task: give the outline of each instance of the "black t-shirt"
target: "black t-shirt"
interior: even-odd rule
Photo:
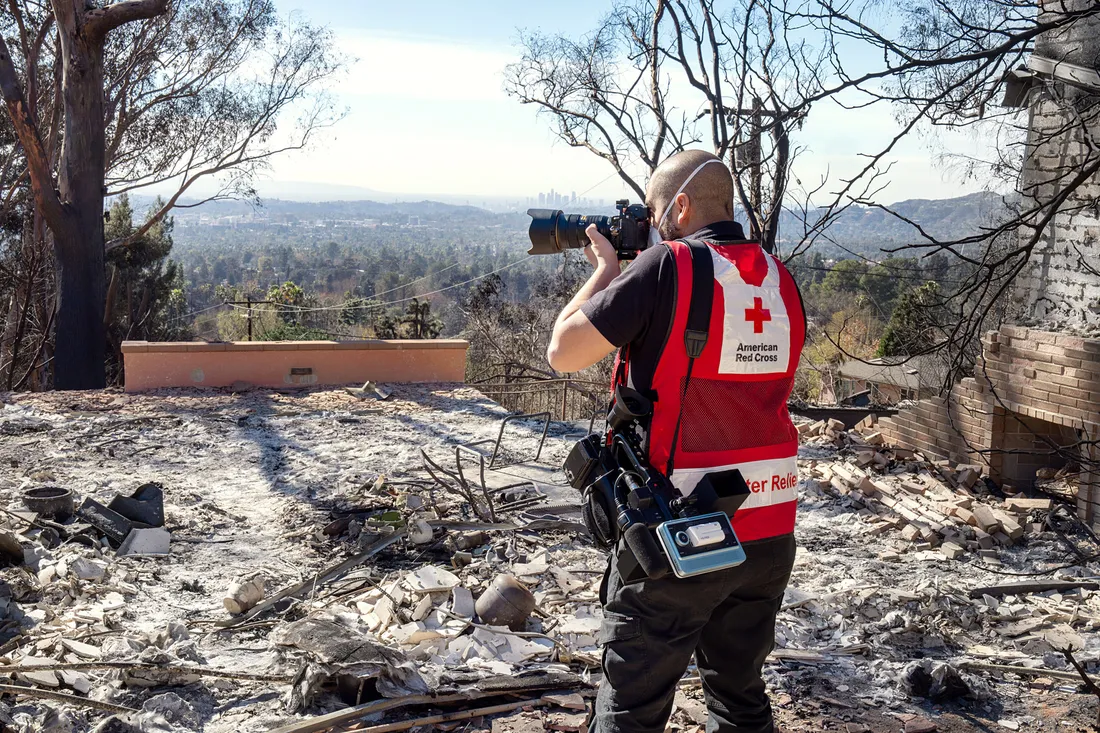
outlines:
[[[674,256],[668,247],[661,245],[645,249],[609,287],[594,296],[580,309],[606,340],[619,349],[629,344],[630,372],[633,388],[643,392],[650,390],[658,362],[670,332],[675,307],[677,282]],[[741,225],[733,221],[714,223],[690,235],[689,239],[702,240],[715,244],[728,244],[745,240]]]

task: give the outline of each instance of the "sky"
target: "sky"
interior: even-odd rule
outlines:
[[[361,187],[395,194],[469,196],[472,204],[481,196],[526,198],[553,188],[609,200],[630,194],[609,165],[588,152],[571,148],[552,135],[549,121],[503,93],[503,68],[518,57],[517,38],[521,28],[579,36],[594,27],[611,6],[610,0],[560,0],[538,3],[491,0],[394,2],[390,0],[275,0],[281,13],[301,12],[312,21],[332,28],[339,48],[352,60],[345,75],[332,90],[348,115],[309,150],[277,159],[268,176],[281,192],[301,182]],[[834,181],[864,164],[857,155],[872,143],[889,141],[897,124],[887,108],[855,113],[827,102],[815,108],[794,143],[804,148],[794,175],[807,186],[815,186],[824,174]],[[881,201],[951,197],[981,189],[936,164],[932,152],[923,141],[912,140],[896,149],[889,190],[882,193]],[[981,142],[955,138],[950,145],[962,151],[978,151]]]

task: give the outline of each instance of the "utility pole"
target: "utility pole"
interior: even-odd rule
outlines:
[[[730,170],[736,179],[747,173],[748,181],[748,201],[751,211],[747,212],[750,238],[760,241],[770,253],[775,246],[766,241],[761,225],[764,219],[763,178],[763,145],[762,138],[765,128],[765,117],[774,140],[777,144],[786,139],[786,131],[782,128],[783,114],[765,108],[762,100],[754,95],[751,108],[722,108],[721,113],[727,116],[728,123],[741,130],[740,120],[748,120],[740,140],[733,141],[730,159]],[[771,207],[782,206],[782,201],[770,201]],[[714,113],[712,109],[707,109],[701,116]]]
[[[278,301],[263,300],[254,302],[249,294],[244,301],[226,301],[225,303],[229,305],[243,305],[247,306],[246,321],[247,319],[247,339],[250,343],[253,339],[253,306],[256,305],[266,304],[279,305]]]

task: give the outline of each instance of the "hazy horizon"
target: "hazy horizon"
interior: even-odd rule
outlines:
[[[371,0],[335,0],[321,4],[297,0],[275,0],[281,13],[299,12],[313,22],[330,27],[337,47],[350,59],[346,73],[332,88],[336,103],[348,113],[333,129],[323,132],[310,149],[275,158],[261,189],[286,185],[360,188],[393,196],[420,197],[449,202],[521,201],[552,189],[597,199],[636,198],[605,161],[560,142],[533,108],[508,97],[503,90],[503,68],[518,58],[516,42],[521,28],[577,36],[594,27],[611,6],[610,0],[519,5],[498,0],[458,5],[435,0],[426,0],[415,14],[403,6]],[[865,165],[858,153],[892,138],[898,124],[889,108],[847,109],[830,100],[817,104],[793,142],[801,152],[792,172],[792,196],[801,188],[813,189],[825,175],[834,183]],[[921,135],[905,136],[884,163],[892,164],[890,182],[881,195],[895,201],[917,198],[952,198],[988,187],[936,161],[945,148],[964,156],[978,154],[988,142],[959,135],[932,143]],[[642,180],[644,170],[630,169]]]

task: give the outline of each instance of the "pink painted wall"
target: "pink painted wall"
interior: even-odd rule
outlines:
[[[466,340],[380,340],[347,342],[327,341],[277,342],[124,342],[125,390],[133,392],[169,387],[226,387],[238,382],[271,387],[361,384],[366,381],[407,383],[422,382],[463,382],[465,373]]]

